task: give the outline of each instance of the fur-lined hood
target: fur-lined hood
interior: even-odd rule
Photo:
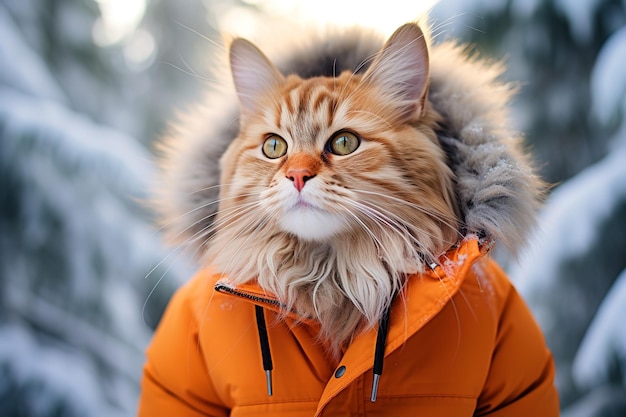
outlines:
[[[442,42],[430,46],[431,83],[428,97],[433,107],[444,119],[437,136],[448,157],[448,163],[455,175],[455,188],[464,223],[463,236],[472,234],[506,246],[513,254],[523,245],[534,223],[536,211],[544,186],[534,173],[528,158],[521,149],[521,134],[512,128],[508,115],[510,98],[516,89],[499,79],[504,69],[502,65],[472,57],[467,49],[452,42]],[[164,143],[163,174],[157,193],[157,205],[163,224],[171,239],[192,248],[200,256],[218,206],[220,167],[219,160],[238,131],[238,104],[233,88],[227,91],[211,92],[195,110],[184,116],[172,128]],[[356,29],[326,37],[319,36],[286,52],[275,60],[283,74],[295,73],[304,78],[315,76],[332,76],[346,70],[361,72],[366,69],[368,61],[383,45],[384,38],[369,31]]]

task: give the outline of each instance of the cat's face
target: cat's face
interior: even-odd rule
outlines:
[[[306,241],[331,242],[335,239],[367,238],[376,240],[378,245],[386,245],[395,239],[401,241],[398,245],[412,246],[427,253],[455,242],[457,224],[451,192],[451,176],[434,133],[437,115],[427,107],[428,65],[427,49],[420,32],[395,34],[363,76],[344,73],[332,78],[301,79],[296,76],[283,77],[255,46],[239,39],[230,47],[233,74],[241,105],[240,133],[222,159],[222,183],[219,222],[224,228],[237,223],[241,233],[286,233]]]

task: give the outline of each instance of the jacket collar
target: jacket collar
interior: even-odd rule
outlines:
[[[389,337],[387,342],[386,355],[398,347],[442,309],[445,304],[456,294],[472,264],[491,249],[491,243],[472,235],[467,237],[449,251],[440,256],[437,263],[430,265],[430,269],[420,274],[411,275],[401,295],[397,297],[391,310]],[[228,282],[228,278],[222,278],[215,285],[215,290],[221,293],[230,294],[247,300],[266,309],[278,312],[284,312],[285,306],[272,294],[265,291],[256,283],[248,283],[235,286]],[[375,329],[357,337],[353,344],[362,339],[368,339],[368,344],[377,337]],[[316,322],[293,313],[287,314],[299,322],[315,326]]]

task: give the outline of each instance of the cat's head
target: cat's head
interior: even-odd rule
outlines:
[[[399,28],[376,55],[371,57],[368,69],[360,74],[344,72],[333,77],[300,78],[295,75],[283,75],[257,47],[243,39],[233,40],[230,49],[231,70],[240,106],[240,132],[221,159],[221,187],[214,253],[218,255],[228,245],[257,245],[274,236],[281,235],[312,244],[333,245],[367,240],[378,248],[380,258],[391,252],[398,252],[390,258],[409,260],[409,265],[396,265],[401,269],[415,270],[420,259],[436,257],[457,241],[459,223],[453,187],[453,179],[435,133],[439,117],[428,104],[429,70],[428,45],[417,24],[408,24]],[[235,253],[237,247],[225,251]],[[388,267],[397,268],[391,261]]]

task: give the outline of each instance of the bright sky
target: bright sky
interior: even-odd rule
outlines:
[[[101,17],[96,23],[94,27],[94,40],[100,45],[104,46],[113,44],[122,40],[133,32],[137,27],[144,15],[146,8],[146,0],[94,0],[100,9],[101,13]]]
[[[386,0],[374,2],[367,2],[363,0],[244,0],[245,3],[256,6],[285,23],[312,22],[318,24],[330,23],[345,26],[357,24],[376,28],[386,33],[391,33],[395,28],[408,21],[415,20],[436,3],[436,0]],[[147,0],[94,0],[100,8],[102,17],[94,28],[94,39],[102,46],[116,43],[128,36],[136,29],[145,12]],[[225,30],[235,32],[240,35],[250,35],[263,28],[265,15],[255,14],[251,10],[238,7],[224,11],[224,15],[217,19]]]
[[[307,23],[316,25],[331,24],[342,26],[362,25],[375,28],[387,35],[404,23],[415,20],[435,4],[436,0],[385,0],[374,2],[363,0],[242,0],[260,9],[262,13],[256,13],[252,7],[243,7],[223,8],[216,20],[222,30],[230,34],[258,39],[268,32],[268,25],[280,27],[286,32],[297,29]],[[94,41],[102,47],[124,42],[124,53],[129,64],[140,68],[149,63],[156,46],[150,33],[137,29],[146,10],[147,0],[94,0],[100,9],[101,17],[95,24],[93,30]],[[219,0],[214,0],[218,6]]]
[[[349,26],[357,24],[376,28],[384,33],[391,34],[394,29],[407,22],[415,20],[435,4],[437,0],[384,0],[375,2],[362,0],[243,0],[249,4],[257,5],[272,14],[283,22],[312,22],[316,24],[330,23],[345,26]],[[223,20],[225,29],[244,36],[255,30],[262,30],[263,22],[258,16],[256,23],[253,16],[247,16],[239,10],[234,10],[235,16],[225,16]]]

